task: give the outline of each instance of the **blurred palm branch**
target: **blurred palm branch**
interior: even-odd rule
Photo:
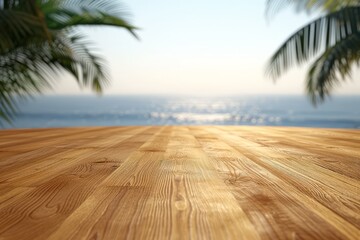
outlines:
[[[80,86],[89,87],[99,94],[109,81],[105,60],[93,52],[90,44],[86,39],[84,35],[80,33],[77,27],[82,26],[113,26],[123,28],[136,37],[135,32],[136,28],[126,20],[126,14],[117,1],[109,0],[0,0],[0,122],[5,121],[11,123],[17,111],[17,99],[23,99],[41,93],[46,89],[51,87],[61,73],[66,72],[71,74]]]
[[[337,86],[343,81],[350,77],[352,72],[352,66],[359,65],[360,57],[360,0],[267,0],[267,14],[272,15],[276,13],[284,7],[290,5],[294,6],[299,11],[305,11],[309,13],[317,12],[322,15],[298,30],[287,39],[274,54],[271,58],[266,72],[274,79],[278,78],[291,67],[295,65],[300,65],[315,58],[307,74],[306,83],[306,90],[313,104],[315,105],[323,101],[330,96],[335,86]]]

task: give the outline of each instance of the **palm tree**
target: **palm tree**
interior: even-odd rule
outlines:
[[[0,0],[0,120],[11,122],[17,109],[16,104],[18,98],[27,98],[41,92],[45,89],[51,87],[60,73],[67,72],[73,76],[80,86],[92,88],[95,92],[100,93],[109,80],[104,60],[92,52],[89,43],[76,27],[87,25],[106,25],[124,28],[136,37],[135,32],[136,28],[124,18],[125,14],[115,0]]]
[[[306,84],[307,92],[311,99],[314,105],[325,100],[330,94],[334,87],[341,83],[342,81],[351,76],[352,65],[359,64],[360,56],[360,0],[267,0],[267,14],[273,14],[286,5],[293,5],[299,10],[305,10],[309,12],[317,11],[324,14],[301,28],[288,38],[280,47],[271,58],[267,71],[270,76],[276,79],[287,70],[294,65],[300,65],[312,58],[316,58],[310,67],[307,75]]]

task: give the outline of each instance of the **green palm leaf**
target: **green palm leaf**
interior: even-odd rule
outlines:
[[[49,88],[56,80],[59,74],[66,71],[73,75],[80,85],[84,87],[90,86],[95,92],[101,92],[103,88],[108,82],[108,77],[105,65],[104,60],[92,53],[91,49],[88,48],[89,43],[85,41],[83,36],[77,35],[69,37],[65,35],[60,35],[50,43],[40,44],[33,44],[10,52],[0,58],[0,87],[2,95],[0,95],[0,115],[5,116],[12,116],[16,111],[16,98],[19,97],[25,98],[42,92],[45,88]]]
[[[48,13],[53,12],[59,9],[70,9],[74,11],[83,11],[84,9],[89,12],[89,11],[93,11],[106,12],[113,15],[120,15],[122,16],[127,15],[126,11],[123,6],[119,4],[119,2],[112,0],[37,0],[43,11]]]
[[[267,74],[268,74],[275,79],[295,64],[301,64],[308,60],[320,52],[332,46],[338,42],[352,34],[356,33],[360,31],[359,21],[360,11],[360,7],[348,7],[341,10],[319,18],[310,23],[299,30],[287,39],[280,47],[271,58],[267,70]]]
[[[302,11],[304,10],[308,12],[319,10],[327,12],[332,12],[337,11],[344,7],[355,6],[357,6],[360,2],[359,0],[267,0],[266,4],[267,6],[266,10],[268,15],[273,15],[287,6],[291,5],[295,7],[297,11]]]
[[[115,1],[103,0],[0,0],[0,119],[11,122],[17,110],[16,105],[18,97],[25,99],[41,92],[45,89],[52,87],[57,78],[64,72],[70,73],[81,87],[89,87],[99,94],[109,82],[105,61],[93,52],[84,36],[74,31],[77,26],[84,25],[104,25],[120,27],[126,29],[135,36],[136,28],[125,19],[126,15]]]
[[[286,5],[294,5],[299,9],[309,11],[319,9],[327,13],[298,30],[284,42],[271,58],[266,71],[274,80],[291,67],[295,65],[300,65],[314,57],[320,56],[313,64],[309,71],[307,81],[306,89],[314,105],[323,101],[331,92],[335,85],[339,84],[343,80],[350,75],[351,66],[360,59],[359,48],[360,44],[359,40],[360,30],[360,0],[302,0],[267,0],[268,13],[272,13],[277,11]]]
[[[49,28],[53,30],[59,30],[75,26],[86,25],[95,25],[99,26],[103,25],[121,27],[126,29],[134,36],[138,38],[135,32],[137,28],[134,26],[125,18],[127,14],[123,12],[116,2],[107,0],[98,1],[90,0],[62,0],[64,1],[56,0],[50,0],[41,5]]]
[[[121,27],[127,29],[134,37],[138,38],[135,32],[137,28],[131,24],[127,20],[102,12],[98,12],[100,11],[95,12],[91,11],[92,12],[85,11],[77,12],[69,10],[62,9],[55,12],[57,13],[47,14],[46,16],[49,28],[53,30],[60,30],[76,26],[85,25],[94,25],[99,26],[103,25]]]
[[[45,38],[45,35],[42,29],[41,23],[39,22],[38,18],[30,14],[19,11],[8,10],[4,10],[0,9],[0,54],[16,47],[24,42],[24,40],[36,36],[41,38]]]
[[[329,96],[332,90],[336,85],[340,83],[340,80],[345,80],[346,78],[351,76],[351,68],[355,63],[359,64],[360,58],[360,34],[358,33],[352,35],[341,41],[329,49],[316,60],[311,67],[308,74],[307,83],[307,90],[312,101],[315,104],[324,100],[326,96]]]

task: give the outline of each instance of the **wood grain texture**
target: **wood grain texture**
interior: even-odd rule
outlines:
[[[308,239],[360,239],[360,130],[271,127],[220,126],[172,126],[148,127],[108,127],[6,130],[0,131],[0,239]]]

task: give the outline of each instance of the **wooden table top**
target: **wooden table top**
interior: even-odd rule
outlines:
[[[360,239],[360,130],[271,127],[192,126],[147,127],[110,127],[4,130],[0,131],[0,239],[216,239]]]

